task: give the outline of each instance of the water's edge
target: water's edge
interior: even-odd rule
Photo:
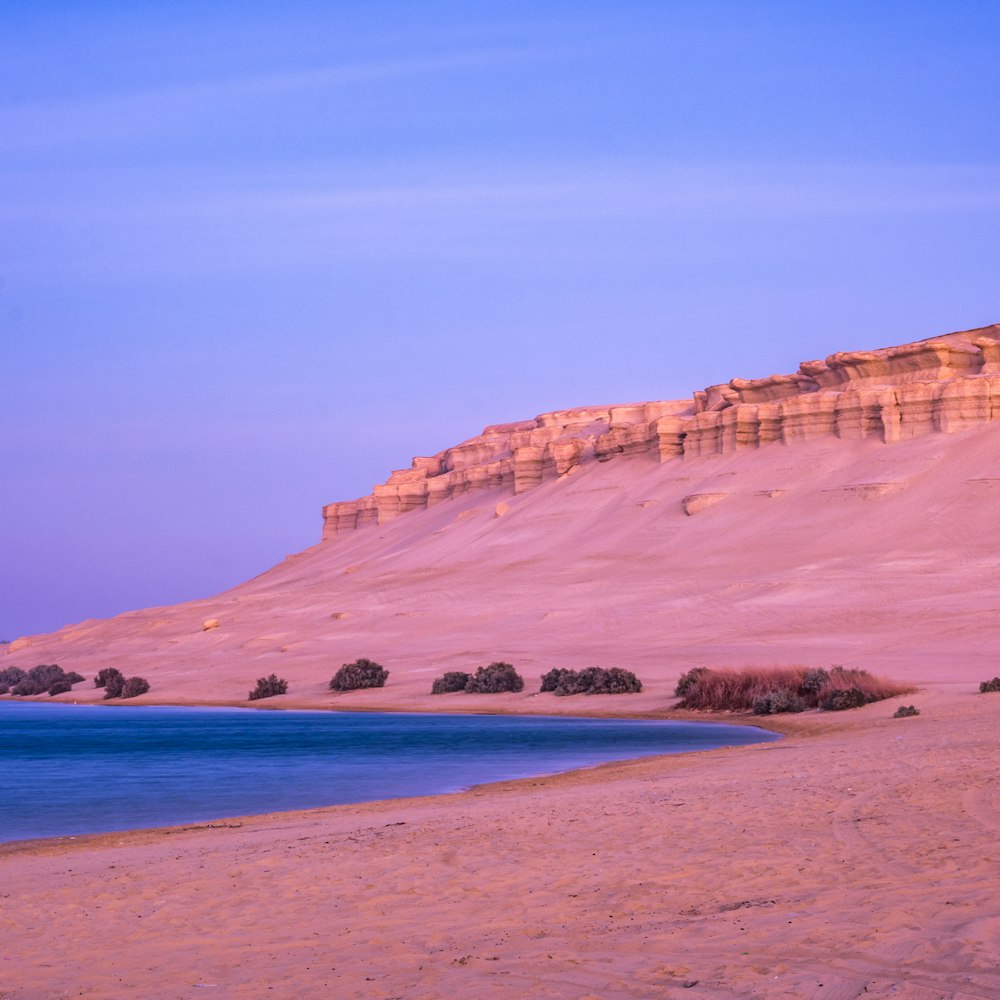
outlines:
[[[761,727],[716,721],[634,720],[510,714],[380,713],[301,709],[255,712],[247,707],[103,706],[131,710],[128,714],[87,712],[93,705],[46,704],[36,711],[22,702],[14,711],[0,703],[0,735],[10,736],[0,787],[0,842],[10,843],[182,826],[234,818],[450,794],[502,782],[537,779],[647,758],[769,742],[781,737]]]

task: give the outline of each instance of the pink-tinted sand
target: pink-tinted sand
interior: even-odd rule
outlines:
[[[149,678],[153,691],[136,702],[242,704],[257,677],[274,672],[289,680],[289,693],[260,707],[670,715],[676,678],[689,667],[785,664],[858,666],[916,685],[917,718],[893,720],[899,699],[850,712],[783,717],[768,722],[789,735],[781,743],[625,764],[443,797],[250,818],[227,824],[0,847],[0,997],[365,997],[714,998],[1000,998],[1000,896],[996,893],[1000,815],[1000,695],[978,694],[978,682],[1000,673],[1000,385],[991,370],[1000,364],[1000,329],[992,334],[894,354],[899,384],[857,396],[866,428],[881,412],[885,439],[836,437],[822,421],[816,438],[660,461],[642,453],[582,462],[523,493],[487,484],[385,522],[340,534],[223,595],[175,607],[149,609],[14,642],[0,654],[0,666],[55,662],[89,676],[106,665]],[[560,698],[536,693],[542,671],[595,664],[633,669],[646,684],[640,696]],[[433,677],[498,659],[513,661],[528,681],[521,695],[431,697]],[[334,695],[326,687],[338,665],[363,655],[391,670],[385,689]],[[735,382],[702,395],[713,405],[734,406],[732,394],[799,390],[802,374],[761,385]],[[878,380],[892,367],[882,354],[837,360]],[[917,418],[942,430],[885,443]],[[913,371],[914,357],[953,363],[959,370]],[[813,417],[855,413],[827,397]],[[97,700],[102,691],[82,685],[62,699]],[[838,366],[807,370],[831,379]]]

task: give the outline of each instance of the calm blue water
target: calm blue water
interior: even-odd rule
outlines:
[[[3,700],[0,704],[0,841],[178,824],[249,814],[454,791],[479,783],[552,773],[608,761],[760,742],[778,738],[757,728],[711,724],[526,717],[267,711],[190,708],[51,705]]]

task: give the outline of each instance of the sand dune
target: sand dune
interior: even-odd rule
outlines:
[[[326,508],[326,540],[228,593],[176,607],[147,609],[11,643],[0,665],[56,662],[86,674],[107,665],[149,677],[154,690],[140,701],[239,702],[257,677],[275,670],[291,687],[273,706],[670,715],[675,678],[690,666],[789,663],[862,666],[917,685],[918,718],[891,719],[897,700],[846,712],[769,719],[789,735],[781,743],[625,764],[443,797],[250,818],[223,824],[0,846],[0,998],[88,997],[645,998],[999,998],[1000,902],[996,893],[1000,695],[978,695],[977,682],[1000,672],[1000,385],[1000,329],[995,327],[925,343],[804,363],[797,374],[711,387],[685,403],[569,411],[495,429],[396,475],[370,498]],[[647,684],[641,696],[559,698],[535,693],[544,669],[595,664],[633,668]],[[529,681],[520,695],[430,697],[433,676],[496,659],[513,660]],[[325,689],[337,665],[361,655],[381,660],[392,671],[386,689],[335,695]],[[101,691],[77,687],[72,698],[97,698]]]

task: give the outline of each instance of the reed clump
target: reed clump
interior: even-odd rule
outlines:
[[[760,715],[798,712],[817,708],[827,711],[839,711],[910,693],[914,690],[911,686],[876,676],[863,669],[835,666],[828,670],[800,666],[754,667],[739,669],[696,668],[681,676],[674,693],[681,699],[677,708],[717,711],[750,712]]]

